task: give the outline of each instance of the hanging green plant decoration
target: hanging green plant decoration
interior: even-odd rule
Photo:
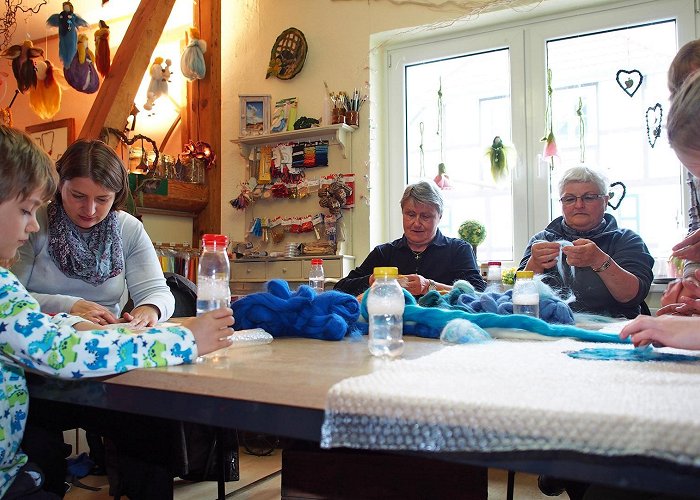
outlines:
[[[491,146],[486,149],[486,156],[488,156],[490,163],[492,176],[495,182],[497,182],[507,176],[508,172],[507,149],[499,135],[494,138]]]

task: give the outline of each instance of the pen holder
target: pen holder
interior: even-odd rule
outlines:
[[[357,111],[347,111],[345,115],[345,123],[350,126],[357,127],[359,126],[359,112]]]
[[[331,123],[334,124],[341,124],[346,122],[345,119],[346,119],[345,114],[343,108],[334,107],[332,110],[331,117]]]

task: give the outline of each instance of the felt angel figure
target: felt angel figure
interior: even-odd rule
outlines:
[[[17,87],[20,92],[24,93],[32,87],[35,87],[37,82],[36,69],[36,65],[32,58],[43,56],[43,50],[39,48],[33,47],[32,40],[26,40],[20,45],[13,45],[4,50],[0,55],[1,56],[12,60],[12,67],[13,73],[17,81]]]
[[[489,159],[492,177],[497,182],[506,177],[508,173],[508,157],[510,153],[510,148],[504,144],[500,136],[495,136],[490,147],[488,147],[485,154]]]
[[[109,36],[110,32],[109,27],[102,19],[99,23],[100,28],[94,32],[96,65],[98,71],[103,78],[107,76],[109,72],[111,63],[111,57],[109,43]]]
[[[188,28],[189,41],[181,56],[181,70],[184,76],[190,81],[197,79],[203,79],[206,74],[206,69],[204,57],[207,47],[206,41],[200,39],[199,29],[193,27]]]
[[[150,69],[151,80],[147,90],[147,100],[143,108],[149,111],[153,108],[156,99],[157,99],[162,95],[168,95],[168,84],[171,74],[172,74],[170,68],[172,61],[168,59],[164,61],[162,57],[156,57]],[[162,66],[163,62],[165,62],[165,66]]]
[[[78,38],[77,51],[69,67],[64,68],[64,75],[69,85],[80,92],[91,94],[97,91],[99,87],[99,77],[94,64],[94,55],[88,46],[88,36],[82,33]]]
[[[31,109],[42,119],[49,119],[56,115],[60,109],[62,94],[62,90],[57,80],[57,73],[48,59],[37,63],[37,85],[29,92],[29,104]]]
[[[62,13],[51,15],[47,20],[47,25],[59,28],[59,56],[65,68],[68,67],[72,62],[77,50],[78,36],[78,27],[87,27],[88,23],[74,12],[73,4],[69,1],[65,1],[62,5]]]

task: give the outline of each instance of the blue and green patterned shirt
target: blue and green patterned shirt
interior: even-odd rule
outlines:
[[[188,329],[179,326],[146,328],[135,333],[123,327],[101,330],[78,332],[72,326],[84,319],[64,314],[52,316],[41,313],[39,305],[10,271],[0,266],[0,499],[6,493],[19,470],[27,462],[27,457],[20,449],[28,411],[28,396],[24,368],[29,368],[50,376],[71,379],[106,376],[140,367],[153,367],[186,363],[196,359],[197,351],[194,337]]]

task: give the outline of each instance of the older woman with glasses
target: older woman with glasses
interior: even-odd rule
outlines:
[[[607,180],[602,174],[584,166],[578,166],[565,171],[559,183],[560,202],[564,214],[550,223],[545,229],[532,237],[521,261],[520,268],[544,275],[543,281],[566,294],[573,293],[576,300],[570,304],[574,312],[585,312],[616,317],[635,318],[641,311],[640,307],[649,291],[653,277],[652,268],[654,261],[641,237],[631,230],[619,228],[614,217],[605,212],[609,197],[607,193]]]
[[[400,201],[403,223],[403,236],[395,241],[379,245],[372,250],[363,263],[335,285],[335,289],[355,295],[362,293],[372,284],[374,267],[396,266],[403,276],[399,281],[406,290],[415,296],[421,296],[431,290],[451,290],[454,282],[458,280],[465,280],[470,282],[476,290],[483,291],[486,285],[479,272],[471,245],[459,239],[446,237],[438,229],[443,211],[443,201],[442,196],[434,183],[423,181],[407,186]]]

